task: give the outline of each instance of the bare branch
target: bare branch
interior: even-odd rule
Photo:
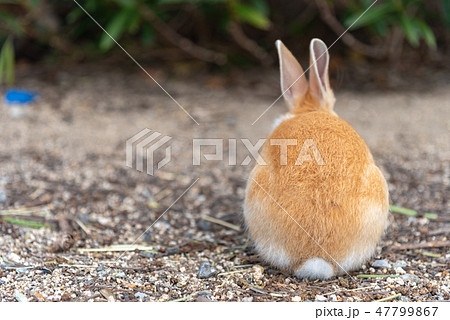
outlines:
[[[268,66],[272,64],[273,60],[271,56],[260,47],[257,43],[246,36],[241,27],[237,22],[231,21],[229,25],[229,31],[234,41],[240,46],[251,54],[257,59],[258,59],[263,66]]]
[[[375,58],[380,59],[385,57],[387,53],[386,48],[379,46],[372,46],[361,42],[354,37],[351,33],[347,32],[345,27],[340,23],[332,12],[329,6],[325,0],[315,0],[316,5],[324,22],[338,35],[341,36],[342,34],[342,41],[348,46],[364,55]]]
[[[180,35],[175,31],[167,24],[158,17],[154,12],[143,5],[140,5],[139,9],[142,15],[147,21],[151,23],[154,28],[168,41],[193,57],[207,62],[211,62],[219,65],[223,65],[228,60],[225,54],[213,51],[199,46],[194,43],[190,40]]]

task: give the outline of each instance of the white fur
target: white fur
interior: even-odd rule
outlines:
[[[288,268],[289,264],[290,264],[290,260],[288,256],[282,247],[278,246],[273,243],[273,238],[266,243],[257,242],[255,245],[257,250],[264,259],[271,264],[280,268]]]
[[[378,238],[376,238],[375,242],[369,238],[373,237],[372,230],[375,230],[377,225],[381,224],[385,225],[385,221],[381,218],[382,210],[380,206],[376,205],[370,204],[368,209],[366,211],[366,218],[364,224],[366,227],[366,229],[362,231],[357,239],[355,239],[354,246],[349,250],[349,254],[343,260],[340,264],[342,268],[346,271],[351,271],[360,268],[362,264],[369,260],[374,253],[376,248]],[[339,269],[340,273],[343,273],[342,269]]]
[[[358,269],[373,256],[376,247],[376,243],[373,244],[366,247],[361,247],[361,246],[353,248],[344,260],[339,264],[346,272]],[[344,271],[339,267],[338,273],[343,273]]]
[[[334,276],[334,272],[332,266],[322,258],[313,258],[306,261],[302,266],[302,267],[295,271],[295,275],[299,278],[322,279],[328,279]]]
[[[383,212],[382,204],[371,201],[364,200],[360,204],[360,208],[367,208],[365,211],[365,220],[363,225],[367,227],[359,235],[355,242],[355,245],[349,250],[349,254],[343,260],[340,264],[346,271],[354,270],[359,268],[372,257],[376,249],[377,242],[379,239],[373,235],[373,232],[380,229],[385,230],[387,226],[388,221],[385,217],[387,216],[387,212]],[[372,165],[367,167],[364,174],[363,183],[368,186],[370,183],[365,179],[373,174],[373,170],[377,171],[382,178],[382,174],[376,166]],[[388,199],[387,197],[386,203],[388,203]],[[376,239],[374,243],[373,239]],[[386,188],[387,190],[387,183]]]
[[[262,239],[258,238],[253,239],[257,251],[265,261],[271,264],[280,268],[288,268],[290,263],[289,257],[282,246],[277,243],[276,231],[275,226],[271,225],[268,221],[265,225],[268,229],[265,235]],[[244,203],[244,215],[247,221],[251,220],[254,216],[258,217],[264,217],[263,213],[266,209],[263,202],[254,201],[250,203]],[[250,179],[254,178],[253,177],[254,171],[252,171],[250,175]],[[250,183],[247,187],[249,188]],[[247,192],[248,195],[248,189]]]
[[[276,118],[272,126],[272,131],[282,123],[283,121],[294,117],[294,115],[290,113],[286,113]]]

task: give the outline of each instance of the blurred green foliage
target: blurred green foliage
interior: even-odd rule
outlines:
[[[263,52],[272,47],[273,41],[277,38],[319,37],[330,34],[323,26],[318,1],[308,0],[291,1],[259,0],[64,0],[0,0],[0,45],[4,43],[0,63],[0,78],[12,79],[7,66],[11,61],[11,42],[6,42],[13,37],[16,51],[22,49],[23,54],[31,54],[24,48],[31,44],[40,50],[39,55],[51,52],[73,54],[78,50],[86,56],[102,54],[116,48],[114,40],[140,47],[156,46],[160,47],[169,46],[163,41],[165,32],[144,14],[143,7],[151,11],[168,28],[199,46],[218,51],[230,57],[237,52],[251,52],[251,48],[260,47]],[[448,31],[450,24],[450,0],[391,0],[379,1],[362,16],[361,15],[375,0],[327,0],[326,3],[343,27],[351,27],[349,32],[355,33],[356,37],[370,44],[384,43],[395,32],[400,33],[402,39],[414,47],[418,47],[422,41],[431,49],[437,49],[436,32]],[[232,33],[231,24],[237,25],[244,31],[237,36]],[[108,33],[103,32],[86,13],[87,11]],[[293,17],[293,11],[299,12]]]
[[[0,84],[4,83],[8,86],[12,86],[14,82],[14,78],[15,74],[14,70],[15,68],[15,57],[13,45],[11,38],[9,37],[4,43],[1,49],[0,54]]]
[[[431,28],[425,20],[427,16],[424,5],[424,1],[420,0],[395,0],[380,2],[378,6],[374,6],[363,15],[364,9],[371,5],[374,0],[363,0],[351,4],[347,7],[350,13],[344,20],[344,25],[351,26],[351,30],[362,28],[369,28],[371,32],[381,37],[386,37],[391,29],[396,27],[400,27],[409,43],[414,47],[418,47],[422,38],[430,48],[436,49],[436,41],[435,36]],[[449,18],[449,12],[444,12],[446,15],[441,18],[445,19]]]

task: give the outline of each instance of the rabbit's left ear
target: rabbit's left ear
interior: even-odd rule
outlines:
[[[290,110],[293,110],[306,93],[308,89],[308,83],[303,70],[299,63],[288,49],[284,45],[280,40],[276,40],[276,46],[278,51],[280,68],[280,77],[282,94]]]
[[[316,38],[311,41],[310,46],[310,72],[309,78],[310,92],[319,100],[322,105],[332,111],[334,103],[334,95],[330,87],[329,80],[328,70],[329,64],[329,57],[328,50],[325,44],[322,40]]]

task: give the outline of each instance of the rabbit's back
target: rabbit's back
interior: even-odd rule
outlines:
[[[322,268],[326,274],[340,273],[338,264],[348,271],[372,254],[377,241],[384,229],[387,211],[387,188],[385,180],[374,163],[369,150],[362,139],[348,123],[341,119],[325,112],[318,111],[300,114],[285,120],[275,129],[264,147],[262,155],[268,165],[256,166],[252,172],[251,178],[255,182],[249,185],[244,211],[250,232],[258,250],[270,263],[296,271],[306,267],[301,276],[308,276],[312,269]],[[287,163],[283,164],[281,160],[282,154],[279,142],[285,139],[297,140],[297,145],[287,146]],[[369,231],[367,223],[371,223]]]
[[[250,175],[244,205],[244,217],[250,235],[261,257],[273,265],[290,271],[299,277],[318,278],[324,279],[359,267],[372,256],[387,224],[388,208],[388,188],[382,173],[375,164],[372,155],[363,140],[348,123],[340,119],[334,111],[334,94],[330,86],[328,71],[329,59],[327,46],[320,39],[313,39],[310,44],[309,81],[304,75],[303,68],[279,39],[276,43],[280,61],[280,74],[281,90],[289,111],[277,124],[260,154],[267,165],[257,164]]]

